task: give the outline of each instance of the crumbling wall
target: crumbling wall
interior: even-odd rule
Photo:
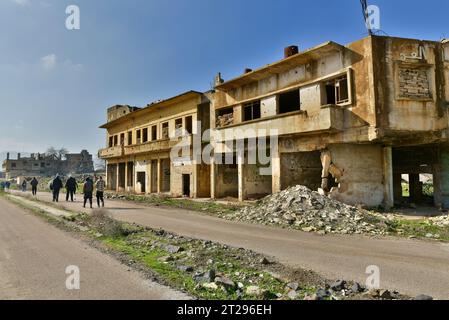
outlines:
[[[314,152],[307,152],[287,153],[281,154],[281,189],[286,189],[293,186],[299,185],[303,185],[312,190],[318,190],[321,185],[321,175],[322,167],[320,159],[320,151]]]
[[[428,77],[429,69],[427,68],[415,68],[399,67],[399,98],[414,99],[431,99],[432,97],[430,89],[429,76]]]
[[[271,194],[272,190],[272,175],[260,175],[260,166],[255,164],[245,164],[243,172],[244,176],[243,178],[246,196],[249,199],[257,199],[267,195]]]
[[[233,197],[238,198],[238,170],[237,166],[233,165],[228,165],[222,164],[224,165],[216,165],[216,197],[219,198],[229,197]]]
[[[331,197],[343,202],[351,205],[362,204],[371,207],[376,207],[382,205],[384,198],[382,154],[382,147],[377,145],[362,145],[341,144],[329,146],[329,150],[332,158],[332,162],[342,173],[342,177],[336,182],[340,185],[332,189],[331,193]]]

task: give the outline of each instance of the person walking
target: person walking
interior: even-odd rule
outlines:
[[[59,176],[60,175],[56,175],[55,179],[52,182],[50,186],[51,191],[52,189],[53,197],[53,202],[59,202],[59,195],[60,191],[63,187],[63,185],[62,181]]]
[[[30,185],[31,183],[32,191],[32,195],[35,196],[37,195],[37,188],[39,183],[37,179],[35,178],[37,177],[34,177],[31,182]]]
[[[83,187],[84,199],[84,204],[83,206],[85,209],[87,201],[89,200],[91,210],[92,208],[93,196],[93,192],[94,186],[93,181],[89,178],[87,178],[85,182]]]
[[[75,194],[78,187],[78,185],[76,181],[76,179],[71,176],[70,176],[66,183],[65,187],[66,189],[66,202],[68,202],[70,197],[71,202],[74,202],[74,194]]]
[[[104,207],[105,203],[104,202],[104,198],[105,182],[102,177],[101,175],[96,183],[96,192],[97,204],[100,209],[100,202],[102,207]]]
[[[26,192],[27,188],[27,182],[25,178],[24,181],[23,180],[21,187],[22,185],[22,192]]]

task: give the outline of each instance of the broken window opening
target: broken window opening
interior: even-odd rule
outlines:
[[[186,127],[185,129],[187,134],[189,135],[193,134],[193,117],[191,116],[189,116],[185,118],[185,127]]]
[[[131,130],[129,133],[128,131],[128,145],[132,145],[133,143],[133,134]]]
[[[226,109],[221,109],[217,111],[216,116],[217,119],[216,124],[216,128],[220,128],[234,124],[234,112],[233,108],[224,108]]]
[[[295,90],[289,92],[283,93],[279,95],[279,114],[283,114],[301,110],[300,97],[300,92],[299,90]]]
[[[139,144],[141,143],[141,130],[137,130],[136,133],[136,143]]]
[[[244,112],[243,114],[244,116],[243,121],[249,121],[259,119],[261,118],[261,104],[260,100],[258,100],[243,105]]]
[[[114,137],[114,146],[117,146],[118,144],[118,137],[116,134]]]
[[[113,136],[110,136],[109,139],[109,148],[112,148],[113,146],[113,142],[114,144],[113,139],[114,139]]]
[[[162,139],[169,139],[169,123],[167,122],[162,124]]]
[[[142,142],[144,143],[148,142],[148,129],[146,128],[144,128],[142,132]]]
[[[183,135],[183,119],[181,118],[175,120],[175,136],[178,137]]]
[[[157,126],[152,126],[151,139],[152,141],[156,141],[157,139]]]
[[[324,100],[324,105],[332,104],[337,105],[346,103],[350,102],[349,91],[349,84],[348,79],[346,74],[345,76],[329,81],[325,83],[325,92],[326,96]]]
[[[125,141],[125,134],[123,133],[121,134],[120,135],[120,145],[124,145]]]

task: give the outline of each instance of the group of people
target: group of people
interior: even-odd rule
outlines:
[[[102,176],[95,178],[96,182],[88,176],[83,184],[84,203],[83,206],[85,208],[88,201],[91,209],[93,206],[93,194],[95,189],[97,202],[98,207],[104,207],[104,200],[105,182]],[[69,201],[74,202],[75,195],[78,188],[78,183],[74,177],[69,177],[66,182],[65,185],[59,175],[56,175],[54,179],[50,183],[49,187],[52,192],[53,202],[59,202],[59,196],[61,191],[65,186],[66,192],[66,201],[69,202]],[[32,188],[32,194],[35,196],[37,193],[37,188],[39,183],[37,179],[33,178],[30,184]],[[25,179],[22,184],[22,191],[26,191],[27,186],[27,182]]]

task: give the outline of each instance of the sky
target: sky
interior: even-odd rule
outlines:
[[[23,0],[0,0],[0,151],[43,152],[50,146],[76,152],[86,149],[95,154],[106,143],[105,132],[98,127],[106,121],[106,108],[116,104],[144,106],[153,101],[168,98],[189,90],[208,91],[218,71],[227,79],[237,77],[246,67],[256,68],[283,58],[283,48],[289,45],[298,45],[303,50],[330,40],[343,44],[352,42],[367,35],[363,21],[359,0],[318,0],[310,1],[288,0]],[[401,0],[378,0],[368,2],[380,8],[381,28],[387,35],[433,40],[449,37],[449,26],[447,22],[448,0],[409,1]],[[74,4],[80,8],[80,30],[66,29],[66,7]]]

